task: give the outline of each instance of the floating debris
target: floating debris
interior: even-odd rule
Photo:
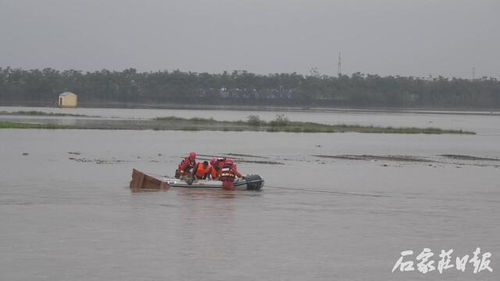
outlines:
[[[388,161],[409,162],[433,162],[431,160],[414,156],[402,155],[380,155],[382,156],[376,155],[314,155],[312,156],[323,158],[343,159],[348,160],[354,160],[377,161]]]
[[[70,157],[67,159],[71,160],[84,163],[91,162],[93,161],[88,159],[82,158],[78,158]]]
[[[86,163],[105,164],[116,164],[125,162],[129,162],[128,161],[115,159],[96,159],[78,158],[70,157],[67,159],[82,163]]]
[[[268,159],[268,157],[254,155],[246,154],[232,153],[228,153],[225,155],[233,156],[242,157],[246,157],[259,158]]]
[[[496,158],[479,157],[475,156],[466,155],[454,154],[442,154],[438,156],[459,160],[467,160],[476,161],[480,160],[489,161],[500,161],[500,159]]]
[[[242,163],[250,163],[261,164],[278,165],[284,165],[284,163],[275,161],[270,161],[252,160],[242,159],[238,159],[237,162]]]
[[[235,160],[239,163],[251,163],[260,164],[279,165],[284,165],[284,163],[276,161],[264,160],[260,160],[246,159],[242,157],[254,158],[265,159],[269,159],[269,157],[260,156],[256,155],[243,154],[235,153],[227,153],[223,155],[214,155],[202,154],[198,154],[200,160],[208,160],[212,158],[225,157],[232,157],[236,158]]]

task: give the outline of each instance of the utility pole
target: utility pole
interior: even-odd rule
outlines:
[[[338,57],[338,76],[340,77],[342,75],[341,62],[341,52],[339,52]]]
[[[310,70],[310,75],[317,78],[321,76],[321,75],[317,67],[312,67]]]

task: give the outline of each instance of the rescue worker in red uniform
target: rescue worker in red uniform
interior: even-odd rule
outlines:
[[[234,183],[235,179],[238,178],[244,178],[242,179],[246,178],[240,174],[237,169],[236,165],[232,159],[228,158],[224,162],[219,179],[220,180],[222,181],[223,185],[222,189],[229,190],[235,190]]]
[[[224,158],[212,158],[210,162],[211,168],[210,175],[211,179],[216,180],[218,180],[220,176],[220,173],[224,163]]]
[[[195,167],[194,172],[194,178],[197,179],[207,179],[210,175],[211,171],[211,167],[208,162],[209,161],[205,161],[201,162],[198,162]]]
[[[195,152],[191,152],[188,157],[184,158],[180,164],[179,165],[177,170],[176,171],[175,177],[178,178],[183,177],[190,176],[193,174],[193,170],[195,166],[196,162],[196,154]]]

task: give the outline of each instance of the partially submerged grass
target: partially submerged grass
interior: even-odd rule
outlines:
[[[238,132],[245,131],[280,132],[307,133],[331,133],[346,132],[369,133],[410,134],[474,134],[476,133],[460,130],[450,130],[435,128],[427,128],[401,127],[403,128],[350,125],[343,124],[337,125],[333,125],[310,122],[290,121],[283,115],[277,115],[276,119],[271,121],[264,121],[259,119],[258,116],[249,116],[248,121],[219,121],[212,118],[183,118],[172,116],[131,122],[126,120],[102,120],[88,121],[76,125],[66,126],[43,124],[33,124],[13,122],[2,122],[1,128],[47,128],[56,129],[60,128],[69,129],[104,129],[145,130],[169,130],[192,131],[234,131]]]
[[[348,160],[364,160],[385,161],[409,162],[431,162],[433,161],[420,157],[413,156],[407,155],[366,155],[314,155],[313,156],[321,158],[341,159]]]
[[[458,168],[462,166],[491,167],[500,168],[498,164],[499,158],[482,157],[469,155],[449,154],[441,154],[436,156],[447,158],[447,159],[432,157],[427,157],[407,155],[367,155],[363,154],[357,155],[348,154],[340,155],[326,155],[321,154],[317,155],[311,155],[315,157],[338,160],[350,160],[373,161],[378,161],[386,163],[390,162],[409,163],[419,163],[427,165],[427,166],[436,167],[436,165],[453,165]],[[454,161],[445,161],[448,159],[452,159]],[[387,166],[387,164],[383,164],[383,166]]]
[[[64,126],[49,124],[40,124],[26,123],[16,122],[0,121],[0,129],[7,129],[5,128],[13,129],[65,129],[69,127]]]
[[[480,157],[467,155],[451,154],[442,154],[439,156],[442,156],[448,158],[459,160],[469,160],[473,161],[477,160],[496,161],[500,161],[500,159],[496,158],[484,157]]]
[[[473,132],[458,130],[454,130],[435,128],[399,127],[401,128],[389,127],[366,126],[356,125],[348,125],[344,124],[334,125],[309,122],[291,121],[282,115],[277,115],[276,119],[271,121],[260,120],[256,115],[250,115],[247,121],[237,120],[239,121],[219,121],[212,118],[207,119],[203,118],[194,118],[188,119],[171,116],[153,119],[158,122],[173,123],[171,127],[181,126],[181,130],[195,127],[201,130],[243,131],[289,132],[300,133],[328,133],[347,132],[370,133],[410,134],[476,134]]]
[[[0,111],[0,115],[10,115],[31,116],[51,116],[62,117],[66,116],[71,117],[99,117],[97,116],[92,116],[80,114],[59,113],[50,112],[34,111],[18,111],[12,112],[4,111]]]

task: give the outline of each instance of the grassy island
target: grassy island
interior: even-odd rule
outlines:
[[[176,117],[166,117],[154,119],[160,129],[165,126],[170,127],[174,127],[179,130],[211,130],[234,131],[255,131],[278,132],[313,133],[341,133],[346,132],[369,133],[415,134],[474,134],[474,133],[461,130],[451,130],[435,128],[426,128],[404,127],[397,128],[393,127],[364,126],[358,125],[347,125],[345,124],[333,125],[310,122],[291,121],[282,115],[278,115],[273,121],[264,121],[259,119],[258,116],[249,116],[247,121],[220,121],[212,119],[198,118],[187,119]]]
[[[55,129],[111,129],[138,130],[171,130],[194,131],[251,131],[274,132],[313,133],[341,133],[346,132],[369,133],[412,134],[476,134],[473,132],[458,130],[452,130],[436,128],[394,127],[363,126],[359,125],[348,125],[344,124],[334,125],[309,122],[291,121],[283,115],[277,115],[276,119],[269,121],[261,120],[258,116],[252,115],[245,121],[241,120],[237,121],[221,121],[210,118],[182,118],[172,116],[141,120],[90,120],[83,122],[77,122],[73,125],[59,125],[56,123],[45,124],[40,124],[13,122],[4,122],[0,121],[0,128]]]

